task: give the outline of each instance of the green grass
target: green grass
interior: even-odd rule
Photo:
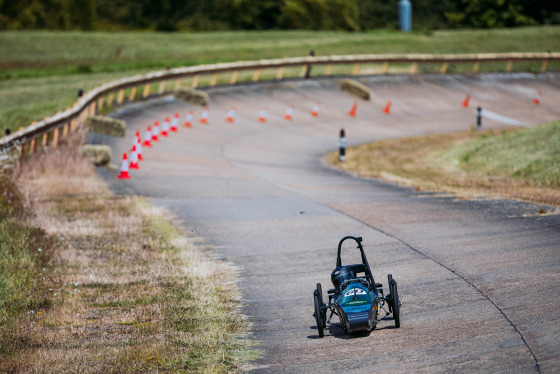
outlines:
[[[547,26],[514,29],[436,31],[430,34],[407,34],[393,31],[381,30],[363,33],[298,31],[173,33],[135,32],[50,32],[46,31],[0,32],[0,132],[9,127],[14,130],[62,110],[74,103],[78,89],[88,90],[100,84],[122,77],[170,67],[188,66],[210,63],[301,56],[307,56],[309,49],[314,49],[317,56],[349,54],[405,53],[543,52],[560,50],[560,27]],[[514,69],[538,71],[540,63],[529,65],[514,65]],[[472,68],[468,66],[450,66],[450,71],[463,71]],[[549,63],[548,70],[560,70],[560,64]],[[438,67],[420,66],[420,70],[438,70]],[[505,70],[505,64],[500,64],[492,69]],[[313,73],[320,73],[321,69],[317,67]]]
[[[392,139],[351,147],[347,151],[345,162],[339,162],[337,152],[330,153],[326,160],[338,168],[362,177],[373,177],[408,186],[412,186],[419,190],[427,190],[449,192],[461,197],[483,196],[523,200],[560,206],[560,120],[529,128],[511,130],[485,130],[481,132],[474,130],[462,132],[407,138]]]
[[[21,343],[18,334],[19,325],[16,323],[27,315],[33,316],[48,307],[52,303],[47,292],[49,280],[44,279],[51,272],[44,272],[50,260],[55,241],[41,229],[30,225],[26,223],[26,212],[21,194],[11,180],[10,176],[0,172],[0,337],[0,357],[18,347]]]
[[[484,137],[472,140],[445,151],[436,159],[444,166],[482,175],[496,176],[524,180],[535,186],[560,189],[560,120],[550,123],[511,132],[505,132],[497,136]]]

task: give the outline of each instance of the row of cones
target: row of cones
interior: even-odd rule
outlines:
[[[119,179],[130,179],[129,169],[139,169],[139,162],[143,160],[142,151],[144,147],[152,147],[154,142],[159,141],[161,137],[167,137],[172,133],[178,131],[179,115],[177,112],[173,118],[166,117],[160,129],[159,121],[155,121],[153,128],[149,125],[144,135],[143,141],[141,136],[140,131],[136,131],[132,147],[130,151],[130,161],[126,152],[123,155],[120,173],[118,176]],[[192,120],[192,112],[190,112],[190,119],[187,115],[187,121]],[[185,126],[190,128],[190,122],[185,121]]]
[[[159,127],[159,122],[155,121],[153,128],[148,126],[144,136],[143,143],[139,131],[136,132],[133,146],[131,150],[130,163],[128,160],[127,153],[123,153],[123,158],[121,166],[121,171],[118,177],[120,179],[130,179],[129,169],[139,169],[139,161],[143,161],[142,154],[142,146],[151,147],[153,142],[157,142],[160,136],[167,137],[169,133],[178,131],[179,114],[175,113],[173,119],[166,117],[160,132]],[[258,121],[262,123],[267,121],[268,110],[265,106],[259,113]],[[235,120],[236,108],[232,107],[228,112],[226,122],[233,123]],[[202,113],[199,122],[203,124],[208,124],[209,108],[205,108]],[[191,110],[185,118],[184,127],[191,128],[193,119],[193,113]],[[287,109],[284,118],[287,120],[293,120],[294,105],[290,105]],[[321,106],[318,102],[313,105],[311,113],[312,117],[318,117]],[[353,117],[356,116],[358,104],[354,102],[348,114]],[[541,92],[537,91],[533,99],[534,105],[539,105],[541,100]],[[389,99],[383,109],[383,113],[390,114],[392,102]],[[471,95],[467,94],[461,105],[466,108],[469,106]]]
[[[535,105],[539,105],[541,100],[541,93],[542,92],[538,91],[534,94],[533,101]],[[470,94],[467,94],[465,98],[462,103],[462,106],[466,108],[468,107],[470,102],[471,96]]]

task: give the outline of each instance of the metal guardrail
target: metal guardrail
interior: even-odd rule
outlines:
[[[455,55],[411,54],[401,55],[393,54],[311,57],[289,58],[216,64],[170,69],[118,80],[105,84],[90,91],[80,98],[72,108],[40,121],[0,139],[0,151],[17,147],[22,154],[28,152],[34,153],[39,148],[56,147],[61,137],[65,138],[81,126],[87,117],[91,116],[106,105],[121,105],[125,100],[132,101],[152,96],[152,83],[160,82],[156,95],[161,95],[177,90],[181,85],[181,78],[192,77],[191,87],[195,88],[200,86],[200,77],[210,75],[208,86],[215,86],[221,73],[232,73],[228,84],[235,84],[239,79],[239,72],[253,71],[250,81],[259,81],[263,70],[277,69],[276,74],[267,80],[279,81],[288,77],[287,68],[301,67],[300,72],[290,77],[303,77],[307,68],[312,65],[327,65],[323,76],[350,75],[355,76],[371,74],[360,70],[362,64],[382,64],[377,74],[389,74],[389,64],[410,64],[407,73],[414,74],[418,73],[418,64],[427,64],[442,63],[439,73],[446,73],[450,64],[473,63],[472,72],[478,72],[481,63],[498,62],[507,62],[505,71],[510,73],[514,62],[529,61],[542,61],[540,72],[546,72],[548,61],[560,61],[560,53],[507,53],[503,54],[467,54]],[[333,73],[333,65],[352,65],[351,73]],[[174,87],[169,91],[167,83],[175,79]],[[141,95],[137,95],[140,87],[144,86]]]

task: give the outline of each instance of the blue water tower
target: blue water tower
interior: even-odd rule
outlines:
[[[412,16],[412,3],[408,0],[400,0],[399,5],[399,29],[405,32],[411,32]]]

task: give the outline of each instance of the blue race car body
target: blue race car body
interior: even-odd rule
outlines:
[[[341,324],[348,334],[360,331],[372,331],[376,327],[381,310],[385,311],[388,316],[391,312],[395,321],[395,327],[400,327],[400,303],[398,299],[397,285],[391,274],[388,275],[389,289],[390,293],[384,298],[382,284],[375,282],[362,246],[362,237],[346,236],[339,242],[336,267],[331,274],[331,278],[334,288],[328,291],[329,300],[328,304],[323,303],[322,289],[321,284],[317,283],[317,288],[314,292],[315,316],[320,337],[324,337],[324,329],[334,314],[338,315]],[[352,239],[358,243],[358,248],[361,252],[362,264],[342,265],[341,256],[342,243],[348,239]],[[331,312],[327,321],[327,311]],[[385,310],[384,305],[388,306],[389,311]]]

